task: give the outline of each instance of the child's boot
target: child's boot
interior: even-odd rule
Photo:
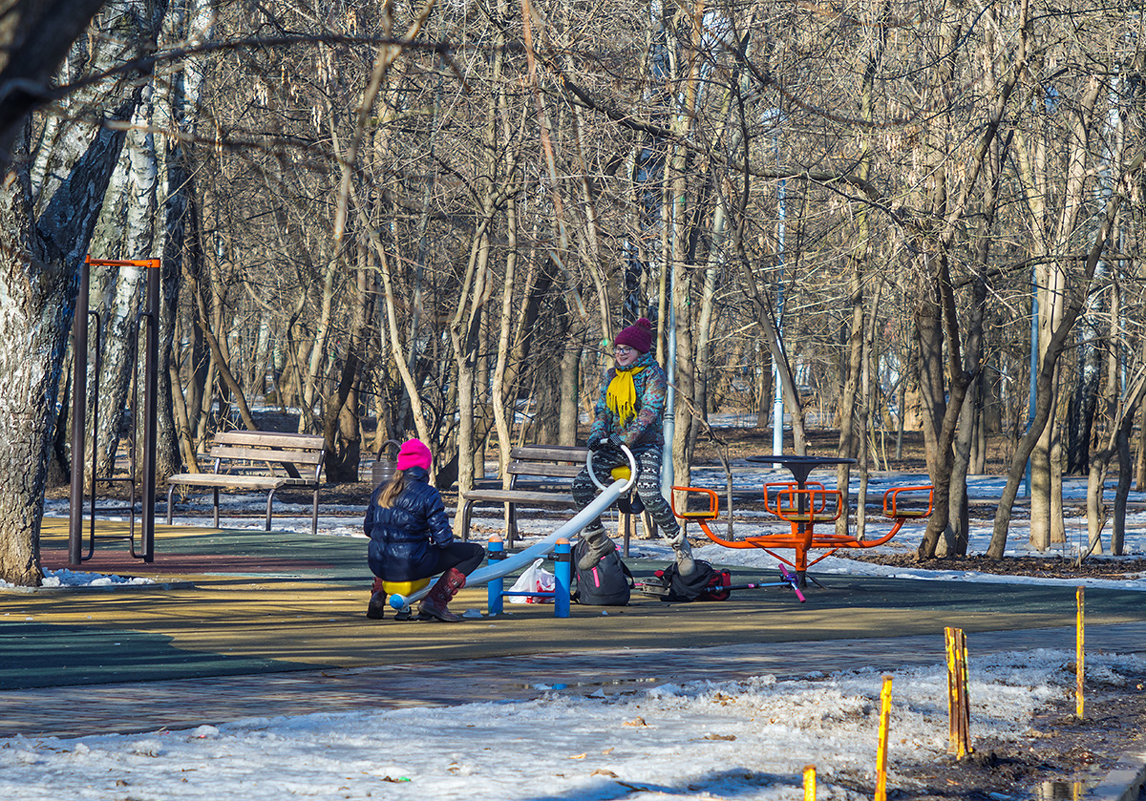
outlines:
[[[463,618],[447,610],[447,605],[457,592],[465,586],[466,578],[465,574],[455,568],[451,568],[444,572],[419,605],[419,615],[422,620],[435,619],[445,622],[458,622]]]
[[[695,569],[695,561],[692,554],[691,546],[686,537],[683,529],[679,529],[677,535],[669,539],[674,551],[674,555],[679,574],[683,576],[691,575]]]
[[[369,619],[383,619],[387,599],[387,595],[384,589],[382,579],[376,577],[372,586],[372,591],[366,614]]]
[[[616,550],[616,545],[607,535],[603,527],[587,530],[582,536],[586,543],[586,548],[576,566],[583,570],[590,570],[606,555]]]

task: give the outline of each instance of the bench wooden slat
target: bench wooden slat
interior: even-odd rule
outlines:
[[[263,462],[288,462],[298,464],[305,464],[316,465],[322,462],[324,455],[322,450],[291,450],[280,448],[265,448],[243,447],[227,444],[214,444],[208,454],[212,458],[242,459]]]
[[[229,487],[240,489],[264,489],[288,487],[310,487],[319,486],[319,482],[309,479],[298,479],[285,476],[272,476],[254,473],[190,473],[173,475],[167,480],[170,483],[183,485]]]
[[[512,503],[529,506],[534,505],[574,507],[575,503],[571,495],[566,492],[550,492],[525,490],[482,489],[471,491],[465,494],[465,499],[469,501],[491,503]]]
[[[507,466],[506,470],[509,475],[543,476],[572,479],[580,472],[584,465],[544,463],[528,461],[512,461]]]
[[[291,484],[294,480],[287,477],[277,477],[262,475],[250,474],[200,473],[198,474],[181,474],[173,475],[168,479],[169,483],[182,485],[242,489],[266,489],[279,488]]]
[[[510,453],[511,459],[524,461],[528,460],[543,461],[559,461],[572,462],[583,465],[587,457],[588,449],[581,446],[532,445],[513,447]]]
[[[295,449],[322,449],[324,445],[323,437],[316,435],[240,430],[233,430],[216,434],[213,441],[216,444],[256,445],[264,447]]]

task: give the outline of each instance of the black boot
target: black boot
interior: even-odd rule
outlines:
[[[367,618],[372,619],[383,619],[387,599],[387,595],[384,589],[382,580],[379,578],[375,578],[372,588],[372,592],[366,613]]]
[[[463,618],[447,610],[448,603],[466,583],[466,575],[455,568],[449,568],[438,580],[419,605],[420,620],[436,619],[445,622],[459,622]]]
[[[606,555],[617,549],[612,539],[608,537],[603,528],[588,530],[582,536],[586,543],[586,548],[576,566],[584,571],[592,568]]]

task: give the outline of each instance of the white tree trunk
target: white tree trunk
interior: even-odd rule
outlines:
[[[39,540],[45,474],[55,417],[57,387],[74,306],[78,264],[87,248],[107,186],[124,140],[123,133],[103,127],[86,115],[69,119],[56,139],[51,167],[38,187],[31,184],[31,157],[24,145],[15,149],[0,186],[0,246],[7,255],[0,270],[0,324],[5,333],[0,352],[0,488],[0,579],[22,586],[40,583]],[[118,36],[96,36],[90,63],[92,70],[103,70],[153,47],[163,4],[125,1],[111,5],[96,23],[116,27]],[[106,110],[107,119],[129,120],[141,93],[136,84],[125,81],[116,85],[97,84],[77,94],[72,100]]]

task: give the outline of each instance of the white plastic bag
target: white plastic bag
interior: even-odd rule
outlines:
[[[555,575],[544,569],[542,559],[537,559],[523,572],[511,587],[511,592],[552,592],[555,588]],[[543,598],[532,596],[526,596],[510,595],[509,599],[510,603],[553,603],[552,597]]]

